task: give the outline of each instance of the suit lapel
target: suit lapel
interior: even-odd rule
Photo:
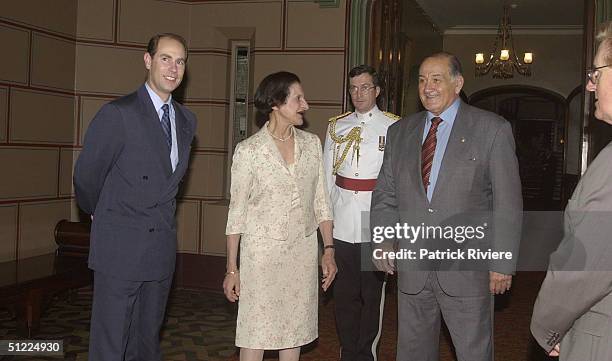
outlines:
[[[145,123],[146,123],[144,128],[148,134],[147,138],[151,141],[155,156],[157,156],[166,174],[169,175],[172,173],[172,169],[169,155],[170,151],[168,147],[165,135],[162,129],[158,114],[155,111],[154,106],[144,85],[138,90],[138,95],[141,105],[141,114]]]
[[[299,161],[302,154],[302,149],[305,145],[305,137],[303,137],[303,134],[296,129],[294,129],[294,160],[294,164],[298,164]]]
[[[173,105],[175,112],[175,121],[177,142],[178,156],[178,163],[175,169],[185,166],[189,158],[190,146],[190,141],[192,138],[190,135],[190,129],[188,125],[187,119],[184,114],[182,109],[173,99]],[[179,173],[175,171],[174,174]]]
[[[267,127],[267,122],[260,130],[259,132],[263,142],[263,146],[264,150],[270,157],[276,163],[287,173],[289,172],[279,150],[278,149],[272,137],[269,133]]]
[[[413,126],[407,123],[407,127],[411,127],[412,129],[409,128],[404,142],[403,140],[404,148],[402,152],[404,161],[408,172],[403,174],[407,174],[412,178],[412,182],[418,189],[419,194],[426,200],[427,200],[422,181],[421,159],[422,143],[422,139],[426,118],[425,112],[422,117],[416,120],[417,124]],[[416,154],[418,156],[409,156],[412,154]]]
[[[474,140],[473,120],[465,109],[463,101],[458,110],[449,138],[444,154],[436,183],[436,187],[432,196],[432,202],[434,199],[438,189],[442,189],[449,186],[455,172],[459,166],[467,160],[468,152]]]

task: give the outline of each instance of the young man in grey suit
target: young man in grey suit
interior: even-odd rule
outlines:
[[[481,241],[464,243],[465,227],[473,227],[484,237],[482,251],[516,252],[520,238],[522,198],[514,141],[510,124],[498,115],[469,106],[460,100],[459,95],[464,81],[458,59],[450,53],[437,53],[426,58],[419,68],[419,93],[422,104],[427,110],[404,118],[389,127],[383,163],[373,194],[371,210],[371,225],[375,247],[374,260],[379,269],[391,273],[398,271],[398,335],[397,360],[438,360],[439,334],[442,316],[449,329],[459,361],[487,361],[493,359],[492,331],[493,295],[510,289],[516,259],[488,260],[472,265],[469,259],[456,264],[444,259],[444,252],[431,258],[420,253],[423,249],[445,251],[460,245],[454,252],[466,251]],[[409,233],[402,231],[404,225],[416,231],[430,227],[434,235],[410,239]],[[413,252],[413,258],[396,262],[388,254],[407,255],[401,252]],[[381,239],[380,229],[386,229],[385,240]],[[447,235],[448,227],[456,233]],[[436,227],[446,232],[443,237]]]
[[[550,356],[560,356],[561,361],[612,360],[612,152],[611,142],[595,158],[578,184],[566,208],[565,217],[565,234],[556,252],[551,255],[548,272],[535,304],[531,322],[531,330],[536,340]],[[612,22],[603,23],[597,38],[600,43],[591,69],[587,73],[586,91],[595,92],[595,117],[612,125],[612,36]]]
[[[89,261],[89,266],[94,272],[94,290],[90,333],[89,360],[161,360],[159,333],[164,318],[166,303],[174,272],[177,240],[175,215],[178,186],[187,169],[196,123],[194,114],[172,99],[172,93],[180,84],[185,71],[187,52],[185,40],[177,34],[165,33],[152,37],[143,58],[148,72],[146,82],[135,92],[104,105],[89,125],[82,150],[75,167],[74,180],[76,199],[81,209],[92,216]]]

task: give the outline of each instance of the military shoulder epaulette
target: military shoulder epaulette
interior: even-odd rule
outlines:
[[[401,120],[401,117],[392,113],[388,112],[383,112],[386,116],[394,120],[395,121],[399,120],[400,118]]]
[[[332,117],[328,120],[330,122],[338,120],[343,118],[351,114],[353,112],[345,112],[345,113]]]

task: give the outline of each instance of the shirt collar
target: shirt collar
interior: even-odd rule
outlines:
[[[150,97],[153,103],[155,109],[158,114],[161,108],[164,104],[168,104],[171,108],[172,99],[172,95],[170,95],[167,101],[168,102],[164,102],[150,87],[147,82],[145,82],[145,86]]]
[[[377,105],[374,105],[374,107],[365,113],[360,113],[356,111],[354,112],[357,118],[363,121],[366,121],[377,115],[377,114],[381,112]]]
[[[440,117],[443,121],[443,123],[452,124],[453,124],[457,114],[459,108],[460,102],[460,98],[458,97],[448,108],[439,115],[436,117]],[[437,116],[427,110],[427,114],[426,118],[427,122],[431,122],[432,117],[433,118]]]

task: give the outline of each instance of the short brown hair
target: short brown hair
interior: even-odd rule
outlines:
[[[147,47],[147,54],[148,52],[152,58],[157,51],[159,40],[163,38],[169,38],[177,41],[182,44],[185,51],[185,55],[187,58],[188,50],[186,40],[181,36],[177,34],[173,33],[161,33],[153,36],[149,41]]]

